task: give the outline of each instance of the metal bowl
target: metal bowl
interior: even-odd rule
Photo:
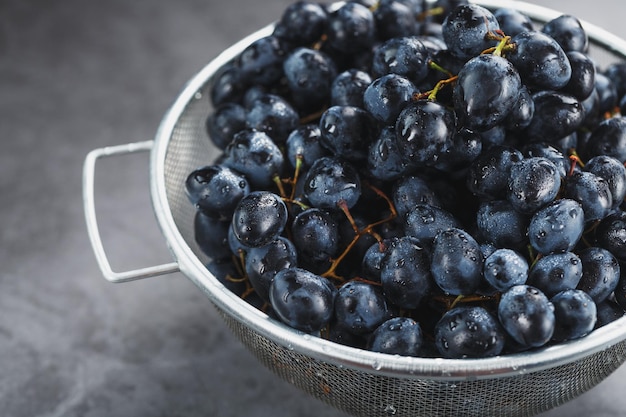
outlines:
[[[195,243],[193,232],[194,207],[189,203],[184,191],[184,180],[193,169],[212,162],[219,152],[206,137],[205,119],[212,110],[208,94],[219,70],[256,39],[271,33],[272,25],[256,32],[225,50],[189,81],[162,120],[154,140],[93,150],[86,158],[83,179],[85,211],[88,229],[95,254],[105,278],[112,282],[121,282],[179,271],[197,285],[214,305],[233,332],[261,362],[279,376],[326,403],[357,416],[530,416],[548,410],[576,397],[596,385],[621,365],[626,358],[626,318],[618,319],[581,339],[523,353],[480,359],[447,359],[404,357],[371,352],[342,345],[296,331],[267,316],[227,289],[205,267],[208,260]],[[94,175],[96,162],[99,158],[141,151],[150,151],[150,174],[152,201],[155,214],[174,261],[166,264],[131,271],[115,272],[111,269],[99,235],[94,202]],[[591,42],[590,53],[601,66],[626,58],[626,42],[600,28],[582,21]],[[538,23],[544,23],[562,14],[556,11],[518,1],[475,1],[488,8],[513,7],[525,13]]]

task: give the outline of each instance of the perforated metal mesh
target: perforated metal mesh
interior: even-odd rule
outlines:
[[[412,372],[395,376],[382,375],[375,370],[343,365],[340,361],[326,361],[320,360],[253,328],[245,317],[236,317],[231,312],[235,306],[216,303],[217,308],[232,331],[251,352],[266,366],[282,378],[322,401],[356,416],[484,416],[488,415],[509,416],[531,416],[559,405],[575,397],[594,386],[621,365],[626,357],[626,342],[622,341],[609,347],[600,347],[588,355],[570,362],[534,371],[523,368],[503,376],[485,377],[485,371],[477,367],[462,379],[428,378]],[[165,118],[157,138],[166,149],[162,160],[153,161],[154,165],[163,164],[163,178],[152,178],[158,182],[163,181],[169,209],[174,223],[173,227],[182,237],[184,244],[168,242],[178,251],[196,257],[203,263],[208,261],[195,244],[193,233],[193,220],[195,211],[184,194],[184,180],[193,169],[213,162],[220,152],[209,141],[205,128],[206,118],[211,110],[208,92],[218,67],[209,65],[198,77],[203,79],[196,90],[186,96],[181,95],[172,110]],[[603,47],[594,46],[594,56],[601,64],[623,59],[623,53],[612,52]],[[206,271],[202,277],[191,277],[215,303],[211,288],[201,283],[215,279]],[[314,337],[306,343],[317,343]]]
[[[224,319],[237,337],[254,353],[258,360],[282,378],[322,401],[356,416],[402,416],[413,417],[474,416],[478,417],[491,416],[509,417],[518,416],[532,416],[560,405],[576,397],[594,386],[605,378],[621,364],[626,356],[626,341],[580,360],[542,371],[527,373],[522,371],[515,376],[491,379],[455,381],[386,377],[319,361],[260,336],[246,326],[222,312]]]

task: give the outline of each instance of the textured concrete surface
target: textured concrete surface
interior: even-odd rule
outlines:
[[[216,416],[345,416],[341,413],[305,395],[261,366],[233,337],[201,292],[179,273],[116,286],[102,279],[87,238],[82,207],[81,173],[84,157],[93,148],[151,139],[162,116],[187,79],[225,47],[277,17],[288,1],[216,0],[147,1],[7,0],[0,2],[0,270],[0,417]],[[106,248],[117,270],[170,261],[169,254],[151,214],[147,155],[132,155],[99,164],[97,187],[98,212]],[[626,405],[626,369],[622,368],[591,391],[544,416],[622,416]],[[552,0],[541,3],[571,13],[625,36],[622,1],[573,2]]]

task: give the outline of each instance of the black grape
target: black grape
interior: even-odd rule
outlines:
[[[350,164],[335,157],[322,157],[316,161],[313,165],[307,172],[304,185],[304,193],[306,197],[316,208],[338,209],[340,203],[345,204],[349,208],[353,207],[357,202],[361,194],[361,184],[360,177],[356,169]]]
[[[434,281],[445,293],[455,295],[468,295],[474,293],[480,286],[484,261],[481,249],[477,241],[467,232],[458,228],[451,228],[440,232],[434,237],[432,252],[432,263],[431,270]]]
[[[335,301],[335,314],[338,325],[355,334],[368,334],[372,332],[384,322],[392,317],[392,313],[385,299],[382,288],[368,283],[357,281],[351,281],[341,286],[338,291]]]
[[[597,309],[596,304],[592,298],[586,293],[580,290],[570,289],[559,293],[552,297],[551,301],[554,306],[555,320],[555,330],[552,339],[556,341],[563,341],[577,339],[587,335],[594,329],[597,319]]]
[[[421,245],[418,240],[408,237],[401,237],[392,241],[385,251],[385,255],[381,263],[381,281],[384,294],[391,303],[401,308],[411,309],[416,308],[427,295],[431,288],[430,257],[428,250]]]
[[[499,355],[503,349],[505,341],[505,334],[496,318],[483,308],[477,307],[457,307],[445,313],[436,325],[435,332],[435,344],[440,354],[445,358],[459,359],[464,358],[481,358]]]
[[[398,116],[395,126],[399,150],[409,163],[430,166],[436,164],[441,153],[450,146],[453,137],[456,131],[456,124],[453,112],[439,103],[427,100],[418,100],[407,105]]]
[[[232,218],[232,228],[235,236],[242,244],[252,247],[258,247],[263,246],[278,238],[285,228],[288,218],[286,205],[278,195],[265,191],[254,191],[242,198],[234,211]]]
[[[278,271],[288,268],[296,267],[298,262],[296,249],[293,243],[289,240],[280,236],[277,239],[263,246],[252,248],[247,251],[245,259],[245,269],[247,276],[257,295],[262,298],[264,302],[269,302],[269,288],[274,277]]]
[[[313,333],[318,331],[329,323],[333,316],[334,308],[334,300],[338,291],[329,280],[301,268],[293,267],[280,270],[274,277],[270,286],[269,295],[271,303],[280,320],[292,327],[307,333]]]
[[[424,336],[420,324],[412,318],[406,317],[393,317],[380,325],[371,335],[368,342],[368,349],[377,352],[406,356],[420,356],[421,350],[424,343]]]
[[[507,333],[519,344],[523,347],[541,347],[550,341],[554,333],[555,327],[555,320],[554,307],[546,295],[536,288],[528,285],[518,285],[512,287],[502,295],[498,308],[498,317]]]
[[[490,129],[503,121],[511,111],[517,102],[522,85],[520,76],[514,66],[505,58],[490,54],[485,54],[472,58],[466,63],[458,74],[458,78],[454,90],[454,103],[456,112],[464,125],[471,129],[476,129],[482,131]]]
[[[487,33],[494,33],[500,29],[497,19],[490,11],[481,6],[473,4],[459,5],[447,15],[443,23],[442,31],[445,42],[452,53],[460,58],[467,59],[478,55],[483,51],[495,45],[496,41],[488,38]]]
[[[517,46],[506,56],[518,70],[523,81],[534,88],[551,89],[557,90],[565,86],[570,81],[572,69],[566,54],[556,40],[548,35],[538,31],[524,31],[513,37],[511,42]]]

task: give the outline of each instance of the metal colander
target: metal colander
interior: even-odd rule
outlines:
[[[529,352],[483,359],[465,359],[461,360],[403,357],[366,351],[341,345],[296,331],[270,318],[229,291],[205,267],[207,260],[195,243],[193,233],[194,207],[189,203],[184,191],[184,180],[193,169],[212,162],[219,152],[206,137],[205,120],[211,109],[209,93],[214,77],[222,67],[254,40],[271,33],[272,27],[267,27],[249,36],[226,50],[191,79],[164,117],[154,140],[94,150],[86,158],[84,170],[84,199],[87,224],[95,254],[104,275],[111,282],[120,282],[180,271],[198,286],[212,302],[233,332],[262,363],[282,378],[322,401],[356,416],[531,416],[550,409],[572,399],[596,385],[621,365],[626,358],[626,318],[622,318],[595,331],[585,338]],[[171,263],[125,272],[113,272],[109,264],[98,232],[93,196],[95,163],[99,158],[138,151],[149,151],[152,200],[157,220],[174,259]],[[602,66],[626,58],[626,42],[593,25],[582,22],[590,38],[592,56]],[[476,1],[487,8],[512,7],[522,11],[540,24],[562,14],[527,2],[501,1]]]

